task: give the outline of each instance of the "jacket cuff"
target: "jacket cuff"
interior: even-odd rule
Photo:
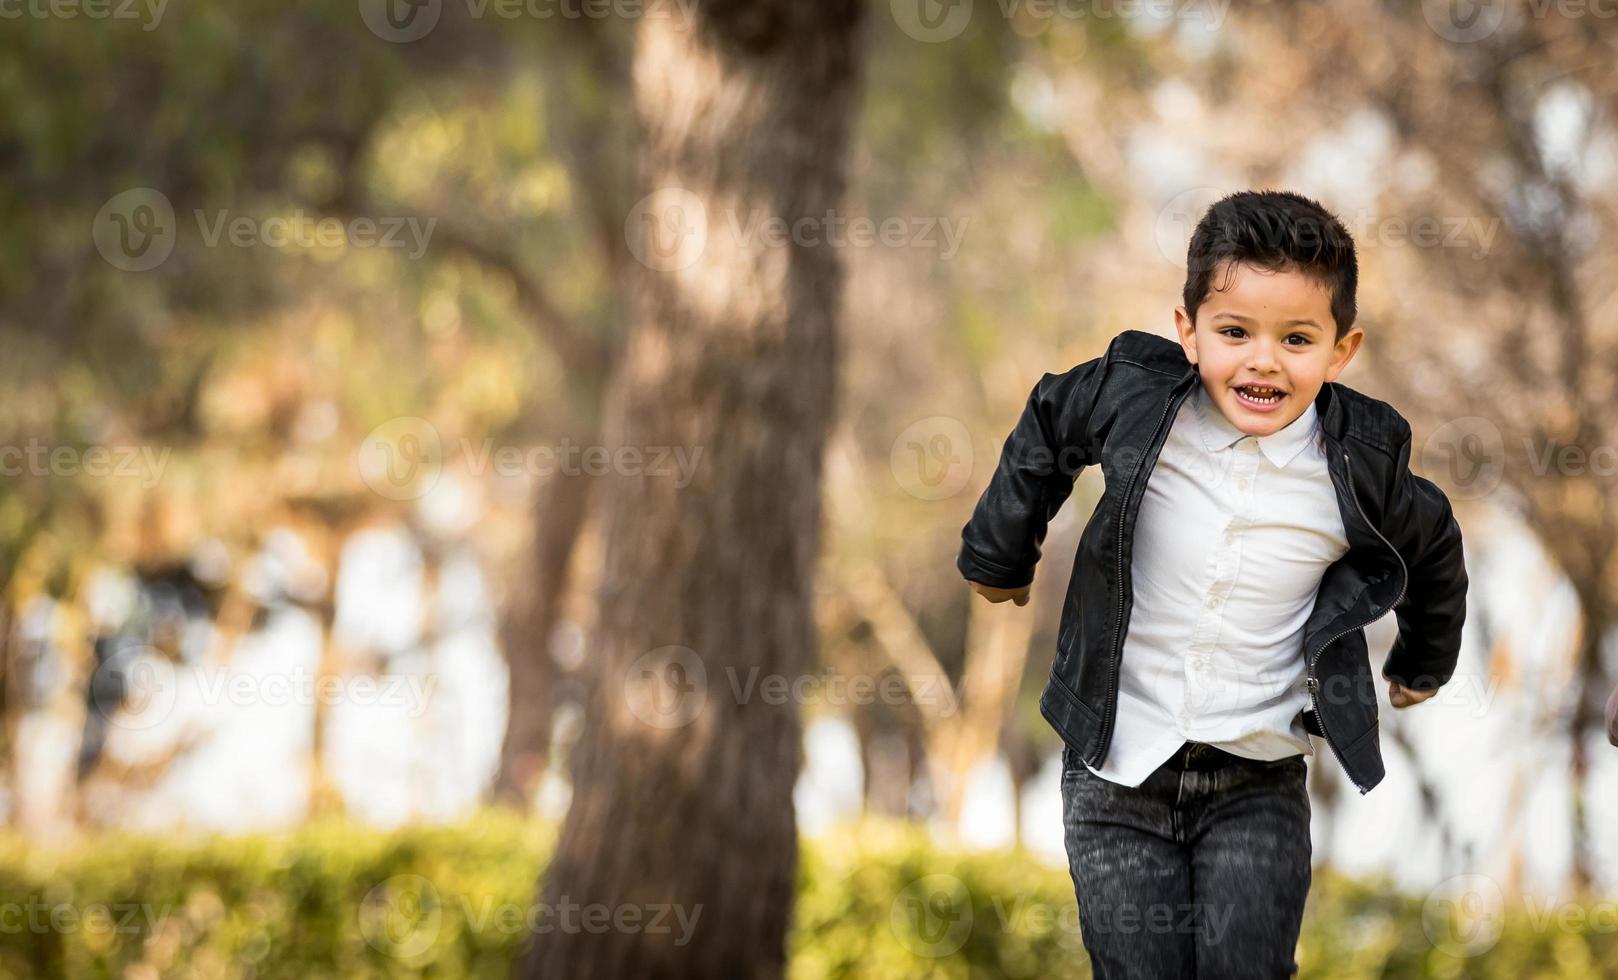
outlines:
[[[1014,589],[1030,585],[1034,577],[1034,566],[1015,569],[984,559],[978,555],[968,546],[963,543],[957,561],[957,567],[965,579],[995,588]]]
[[[1395,639],[1386,660],[1382,673],[1385,678],[1396,682],[1409,690],[1422,692],[1436,690],[1452,678],[1457,658],[1437,650],[1411,650],[1402,634]]]
[[[1605,718],[1609,742],[1618,748],[1618,687],[1615,687],[1607,702],[1605,709]]]

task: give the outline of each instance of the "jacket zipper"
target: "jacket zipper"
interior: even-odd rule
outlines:
[[[1354,490],[1350,458],[1345,448],[1342,455],[1349,492],[1362,519],[1395,556],[1401,569],[1401,588],[1392,603],[1363,624],[1341,630],[1317,648],[1307,661],[1307,682],[1312,706],[1322,730],[1325,741],[1339,762],[1341,768],[1362,795],[1369,791],[1354,776],[1328,730],[1318,699],[1319,682],[1315,674],[1316,662],[1325,649],[1342,636],[1356,629],[1363,629],[1381,618],[1401,601],[1408,585],[1408,570],[1400,554],[1381,534],[1365,513]]]
[[[1106,704],[1106,715],[1103,725],[1103,747],[1110,746],[1110,740],[1115,719],[1117,696],[1116,685],[1122,638],[1122,626],[1126,586],[1123,553],[1129,503],[1133,488],[1141,473],[1155,462],[1155,454],[1151,461],[1143,461],[1133,474],[1126,488],[1119,520],[1117,555],[1117,580],[1118,604],[1115,622],[1112,654],[1109,660],[1109,697]],[[1151,442],[1156,444],[1158,435],[1171,411],[1183,403],[1184,399],[1194,389],[1194,385],[1177,399],[1166,405],[1153,433]]]

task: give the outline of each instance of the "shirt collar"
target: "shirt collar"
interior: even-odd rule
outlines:
[[[1309,442],[1317,427],[1317,410],[1312,401],[1302,414],[1282,429],[1268,435],[1254,438],[1260,450],[1278,468],[1284,468]],[[1248,436],[1227,419],[1212,402],[1203,385],[1197,383],[1194,395],[1195,416],[1204,446],[1211,452],[1227,449]]]

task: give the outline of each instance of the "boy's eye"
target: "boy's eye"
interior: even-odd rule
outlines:
[[[1301,346],[1310,343],[1310,339],[1307,335],[1300,333],[1295,333],[1287,336],[1286,340],[1291,340],[1296,339],[1303,342],[1300,344],[1292,344],[1289,346]],[[1219,329],[1218,333],[1233,336],[1244,333],[1244,328],[1232,326]]]

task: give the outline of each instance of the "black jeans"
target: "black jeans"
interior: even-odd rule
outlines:
[[[1242,759],[1190,741],[1138,787],[1125,787],[1090,773],[1071,746],[1064,750],[1062,784],[1066,846],[1079,909],[1081,934],[1097,980],[1290,977],[1297,969],[1294,955],[1311,878],[1310,804],[1305,783],[1307,768],[1302,754],[1269,762]]]

